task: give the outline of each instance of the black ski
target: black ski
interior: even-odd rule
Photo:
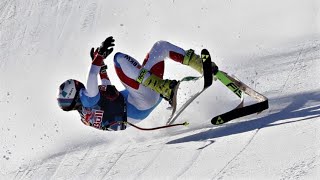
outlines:
[[[202,89],[205,89],[212,85],[213,80],[212,73],[212,68],[211,57],[208,50],[207,49],[203,49],[201,52],[201,56],[203,63],[203,68],[204,84],[204,88]]]
[[[266,109],[268,109],[268,100],[264,100],[266,101],[256,103],[254,104],[239,108],[235,109],[217,116],[211,119],[211,123],[215,125],[220,125],[235,119],[249,115],[256,113],[259,113]]]
[[[228,75],[227,73],[220,71],[219,77],[220,75],[221,77],[219,78],[224,78],[229,80],[233,83],[232,88],[228,87],[236,94],[241,94],[243,93],[238,93],[243,91],[244,93],[258,101],[257,103],[245,106],[241,105],[230,111],[219,115],[212,118],[211,121],[212,124],[217,125],[223,124],[232,120],[238,118],[253,114],[262,112],[264,110],[269,108],[268,101],[266,97],[259,93],[254,90],[242,82]]]

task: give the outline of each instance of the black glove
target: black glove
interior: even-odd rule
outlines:
[[[106,38],[105,41],[104,40],[98,50],[98,53],[104,57],[105,58],[112,53],[113,49],[112,47],[114,46],[114,41],[115,41],[111,35],[110,37]]]
[[[94,48],[91,49],[90,54],[90,55],[92,59],[93,60],[96,54],[97,53],[98,53],[104,57],[105,58],[112,53],[113,49],[112,46],[114,46],[114,41],[115,41],[111,35],[110,37],[106,38],[106,40],[102,42],[101,46],[95,50],[94,49]]]
[[[92,60],[94,60],[95,55],[98,51],[95,51],[94,48],[91,48],[90,55]],[[98,50],[98,48],[96,49]]]

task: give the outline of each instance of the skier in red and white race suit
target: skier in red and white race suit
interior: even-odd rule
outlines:
[[[127,121],[134,123],[138,122],[146,118],[157,106],[163,98],[171,103],[174,93],[174,89],[177,84],[176,80],[163,79],[165,65],[164,60],[169,59],[189,66],[196,70],[201,74],[203,73],[201,58],[191,49],[187,51],[177,46],[165,41],[159,41],[155,43],[141,65],[136,59],[124,53],[118,52],[114,55],[114,66],[118,76],[125,88],[124,90],[119,92],[111,83],[104,64],[104,59],[113,52],[114,40],[111,36],[104,40],[100,47],[95,50],[92,48],[90,53],[92,60],[91,66],[88,75],[86,86],[77,80],[71,79],[64,82],[60,85],[57,99],[59,105],[62,110],[67,111],[77,110],[81,117],[81,121],[86,125],[103,130],[125,130]],[[102,81],[100,85],[98,83],[98,73]]]

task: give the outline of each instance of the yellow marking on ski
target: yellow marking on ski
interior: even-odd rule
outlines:
[[[224,120],[219,116],[216,122],[216,125],[223,124],[224,122]]]
[[[204,60],[202,61],[206,61],[209,57],[209,55],[202,54],[202,57],[200,57]]]

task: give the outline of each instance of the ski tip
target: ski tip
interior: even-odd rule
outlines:
[[[201,54],[209,55],[209,51],[206,49],[202,49]]]
[[[206,49],[202,49],[201,54],[201,58],[203,61],[204,62],[208,60],[210,60],[210,67],[211,65],[211,59],[209,51]]]

